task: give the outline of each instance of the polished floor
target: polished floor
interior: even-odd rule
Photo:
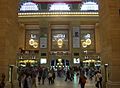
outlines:
[[[72,81],[69,80],[65,81],[64,82],[65,78],[64,77],[60,78],[58,77],[55,79],[55,83],[54,84],[50,84],[49,86],[48,80],[46,80],[44,85],[40,84],[41,85],[37,85],[37,88],[81,88],[79,84],[78,85],[78,80],[77,76],[74,76],[74,80]],[[94,80],[90,81],[88,78],[85,86],[85,88],[96,88],[94,82]],[[38,84],[38,83],[37,82],[37,84]]]

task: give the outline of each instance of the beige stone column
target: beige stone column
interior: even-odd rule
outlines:
[[[41,21],[39,25],[40,25],[40,38],[42,34],[43,36],[43,34],[48,36],[46,36],[47,38],[47,48],[40,48],[39,52],[39,54],[40,52],[39,57],[40,55],[39,62],[41,58],[46,58],[47,60],[47,64],[43,65],[40,66],[42,66],[49,67],[50,65],[50,58],[51,60],[50,51],[50,45],[49,44],[51,43],[50,38],[51,34],[50,36],[51,32],[50,29],[51,31],[49,24],[50,26],[49,22],[46,21],[46,20],[42,20],[44,21]],[[48,55],[43,57],[42,55],[41,57],[41,53],[46,53]]]
[[[8,0],[0,0],[0,12],[1,10],[0,17],[0,74],[3,73],[4,73],[6,77],[6,81],[8,81],[8,71],[9,65],[13,64],[14,66],[16,63],[16,54],[18,42],[18,27],[17,16],[18,4],[18,0],[14,0],[10,1]]]
[[[19,24],[18,37],[18,50],[20,48],[25,49],[25,25],[21,23]]]
[[[96,49],[96,53],[101,53],[101,45],[100,34],[100,30],[99,23],[96,23],[95,28],[95,41]]]
[[[107,75],[106,86],[107,84],[106,88],[120,88],[120,76],[119,78],[120,70],[120,16],[119,12],[120,6],[120,0],[100,0],[100,29],[102,46],[102,58],[103,64],[108,64],[108,67],[106,69],[108,74]]]
[[[80,26],[80,22],[78,21],[74,21],[70,22],[70,28],[69,35],[69,39],[70,43],[69,41],[70,45],[70,55],[69,53],[71,60],[70,58],[70,62],[71,66],[76,66],[74,65],[79,66],[81,64],[76,64],[78,65],[74,64],[73,59],[74,58],[79,58],[80,60],[81,61],[82,61],[80,57],[82,56],[80,56],[81,54],[80,46],[79,48],[73,48],[73,42],[74,44],[73,39],[73,28],[75,27],[79,27],[79,46],[81,42],[80,37],[80,29],[81,31]],[[74,56],[74,53],[79,53],[79,56]]]

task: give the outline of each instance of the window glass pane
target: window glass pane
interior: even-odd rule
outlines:
[[[20,11],[35,11],[39,10],[37,5],[35,3],[29,2],[27,2],[22,5],[21,6]]]
[[[68,4],[64,3],[53,3],[55,4],[51,4],[49,11],[58,10],[70,10],[70,8]]]
[[[81,11],[92,10],[98,10],[98,4],[97,4],[94,2],[87,2],[83,3],[83,5],[81,7]]]

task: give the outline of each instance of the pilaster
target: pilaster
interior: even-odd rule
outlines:
[[[18,42],[18,28],[17,15],[17,11],[18,1],[16,0],[11,1],[7,0],[0,0],[0,12],[1,10],[0,19],[0,48],[1,46],[0,51],[0,74],[3,73],[4,73],[6,77],[6,81],[8,81],[8,74],[9,70],[7,69],[9,69],[9,65],[13,64],[14,66],[16,63],[16,53]]]
[[[99,23],[96,23],[95,28],[95,41],[96,49],[96,53],[101,53],[101,46],[100,43],[101,45],[100,34],[100,30]]]
[[[100,25],[101,33],[100,31],[101,35],[102,43],[101,42],[102,48],[102,58],[103,64],[108,64],[108,68],[107,66],[106,70],[108,74],[105,74],[107,78],[106,83],[106,88],[119,88],[120,86],[120,80],[119,76],[120,72],[120,45],[119,47],[120,43],[120,17],[119,12],[120,4],[120,0],[100,0]]]

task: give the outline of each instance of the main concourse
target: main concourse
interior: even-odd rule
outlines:
[[[85,71],[89,71],[92,73],[93,69],[95,72],[96,70],[100,72],[103,78],[102,83],[103,88],[120,88],[120,80],[119,76],[120,72],[120,17],[120,0],[10,0],[0,0],[0,12],[1,10],[0,17],[0,88],[17,88],[19,83],[18,77],[23,77],[29,76],[26,70],[23,74],[21,69],[30,69],[31,73],[30,75],[32,79],[32,70],[36,70],[36,68],[42,67],[49,68],[48,72],[52,67],[55,71],[59,71],[59,69],[69,69],[72,67],[75,71],[77,66],[78,67],[83,69],[87,69]],[[78,85],[78,80],[75,74],[73,81],[69,81],[65,82],[63,78],[56,77],[55,84],[49,85],[46,81],[45,85],[38,85],[38,88],[61,88],[59,87],[68,88],[81,88]],[[87,80],[85,88],[94,88],[96,82]]]

